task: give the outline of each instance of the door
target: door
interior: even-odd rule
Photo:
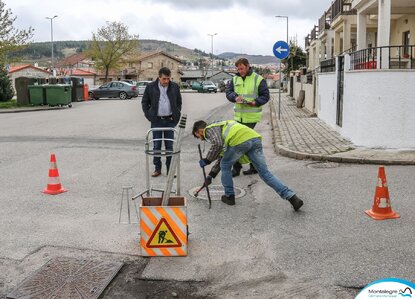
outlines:
[[[338,126],[342,127],[343,110],[343,102],[344,82],[344,56],[338,56],[338,62],[337,83],[337,108],[336,119],[336,123]]]

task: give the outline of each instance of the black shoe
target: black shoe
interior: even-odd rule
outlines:
[[[228,205],[235,205],[235,195],[228,195],[230,196],[223,195],[221,198],[222,202],[223,202]]]
[[[288,200],[291,204],[293,207],[295,211],[297,211],[302,207],[303,203],[303,201],[295,195],[293,196]]]
[[[257,174],[258,172],[253,166],[248,169],[249,170],[243,171],[244,176],[245,175],[248,175]]]
[[[232,177],[236,177],[240,175],[241,169],[240,168],[238,169],[233,168],[232,171]]]

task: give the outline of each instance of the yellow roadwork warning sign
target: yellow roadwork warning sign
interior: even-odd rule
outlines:
[[[173,196],[169,198],[168,205],[162,206],[162,197],[142,197],[140,204],[140,247],[142,256],[187,256],[188,235],[187,222],[187,209],[186,198],[179,196]]]
[[[163,218],[162,217],[156,228],[146,244],[148,248],[153,248],[174,247],[181,247],[182,245],[180,241],[167,221]]]

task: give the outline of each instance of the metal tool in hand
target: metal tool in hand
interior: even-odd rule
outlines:
[[[194,197],[198,197],[198,195],[203,189],[206,185],[205,182],[198,190],[194,192]]]
[[[206,184],[204,184],[201,189],[200,188],[197,192],[197,194],[202,190],[204,185],[206,185],[206,190],[209,202],[209,210],[211,207],[211,199],[208,185]],[[198,144],[199,155],[201,160],[203,159],[201,148],[200,144]],[[206,183],[206,172],[204,167],[202,167],[204,180]],[[196,194],[195,196],[197,196]]]

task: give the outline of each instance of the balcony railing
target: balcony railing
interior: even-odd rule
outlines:
[[[331,72],[335,72],[336,66],[335,61],[337,60],[334,58],[330,58],[332,59],[322,60],[320,63],[320,72],[322,73]]]
[[[357,51],[350,54],[351,61],[350,70],[375,69],[415,69],[415,45],[402,45],[400,46],[388,46],[372,48],[369,48]],[[385,59],[389,62],[388,66],[382,63]]]
[[[326,30],[330,29],[331,21],[331,13],[329,9],[329,12],[325,12],[319,20],[319,24],[318,29],[320,34],[324,32]]]
[[[331,11],[332,21],[340,15],[353,15],[357,14],[357,13],[356,9],[351,9],[352,4],[352,0],[335,0],[331,6]]]
[[[311,41],[317,39],[318,35],[318,26],[315,25],[312,31],[311,32],[310,36],[311,40]]]
[[[309,47],[310,45],[310,41],[311,43],[310,38],[310,34],[308,34],[305,38],[305,48]]]

